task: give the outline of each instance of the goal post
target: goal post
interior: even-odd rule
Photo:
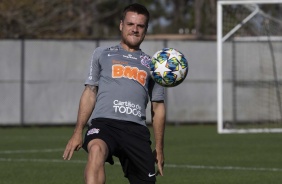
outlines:
[[[217,3],[217,129],[218,133],[245,133],[282,132],[282,0],[218,0]]]

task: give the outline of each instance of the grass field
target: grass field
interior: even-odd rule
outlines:
[[[158,183],[165,184],[262,184],[280,184],[282,180],[282,138],[281,134],[244,134],[218,135],[216,132],[216,127],[212,125],[195,125],[191,126],[167,126],[165,137],[165,164],[164,177],[157,177]],[[53,127],[3,128],[0,128],[0,184],[76,184],[83,183],[83,173],[87,154],[82,150],[76,153],[71,161],[63,161],[62,156],[63,150],[73,130],[73,127]],[[129,183],[123,176],[120,165],[116,162],[114,166],[106,165],[107,179],[107,183],[114,184],[120,184]]]

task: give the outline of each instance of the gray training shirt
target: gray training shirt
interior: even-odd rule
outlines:
[[[119,45],[111,47],[99,47],[94,50],[90,64],[89,71],[85,84],[98,86],[98,90],[95,108],[90,119],[97,118],[107,118],[130,121],[146,126],[145,119],[146,121],[146,108],[149,98],[152,101],[159,101],[164,100],[164,88],[153,81],[150,75],[149,64],[151,58],[140,50],[133,52],[126,51]]]

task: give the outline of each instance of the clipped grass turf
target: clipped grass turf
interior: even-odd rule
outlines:
[[[165,143],[165,164],[164,177],[157,177],[157,183],[166,184],[182,184],[186,183],[193,184],[260,184],[280,184],[282,180],[282,148],[281,143],[282,137],[280,133],[272,134],[241,134],[219,135],[216,132],[216,126],[211,125],[175,126],[166,126]],[[86,161],[87,155],[83,150],[75,153],[71,161],[63,161],[62,156],[63,150],[67,142],[73,131],[73,127],[29,127],[25,128],[15,127],[2,127],[0,130],[0,174],[0,184],[74,184],[83,183],[83,174]],[[124,177],[120,166],[117,161],[114,166],[106,165],[107,183],[120,184],[128,183]]]

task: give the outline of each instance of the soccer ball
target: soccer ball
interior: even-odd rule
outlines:
[[[178,85],[183,82],[186,77],[188,73],[188,63],[184,55],[180,52],[175,49],[171,48],[163,48],[155,53],[152,58],[150,65],[150,69],[151,75],[154,81],[162,86],[167,87],[173,87]]]

